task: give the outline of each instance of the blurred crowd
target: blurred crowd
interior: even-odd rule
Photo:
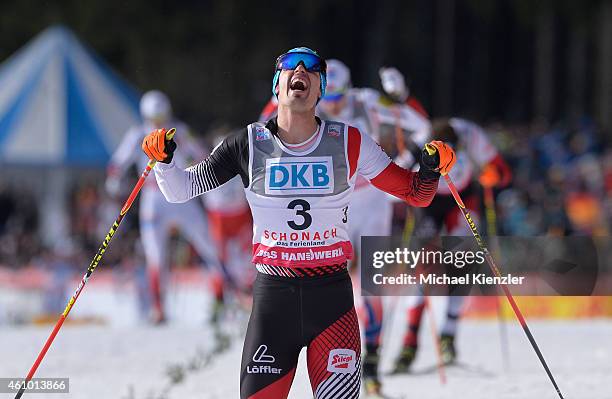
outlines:
[[[608,236],[612,225],[612,148],[603,141],[602,135],[592,121],[586,118],[574,126],[565,124],[549,125],[542,121],[536,121],[529,125],[515,125],[490,124],[485,128],[512,168],[514,179],[509,187],[496,191],[497,226],[499,235],[524,236],[563,235],[585,235]],[[88,264],[116,215],[119,204],[105,193],[103,181],[90,182],[75,183],[68,193],[71,219],[69,224],[70,240],[49,248],[44,247],[38,234],[40,215],[33,195],[24,190],[0,185],[0,265],[14,268],[41,263],[67,263],[82,266]],[[130,212],[119,232],[121,238],[114,241],[104,258],[107,265],[132,264],[140,258],[138,243],[138,212]],[[172,264],[197,264],[197,254],[176,234],[171,244],[180,249]]]
[[[490,126],[488,130],[513,169],[514,184],[497,194],[497,205],[500,234],[523,236],[550,235],[587,235],[608,236],[612,223],[612,148],[606,145],[596,127],[590,120],[585,118],[575,126],[559,125],[549,126],[541,120],[525,126]]]
[[[33,194],[25,190],[7,186],[0,183],[0,265],[16,266],[27,264],[31,259],[42,251],[40,240],[37,233],[39,225],[39,217],[35,200]]]

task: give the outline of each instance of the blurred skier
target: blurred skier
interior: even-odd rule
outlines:
[[[509,184],[512,177],[510,168],[488,138],[486,132],[478,125],[463,118],[437,119],[432,124],[431,140],[444,140],[456,150],[457,162],[450,175],[473,219],[479,225],[480,199],[477,181],[484,187],[503,187]],[[416,235],[426,237],[432,237],[438,234],[453,236],[471,236],[471,231],[465,223],[446,182],[442,179],[438,187],[437,194],[429,208],[423,208],[424,218],[417,224]],[[407,372],[415,358],[418,346],[418,334],[425,305],[424,297],[420,296],[408,313],[408,330],[404,340],[404,345],[396,365],[396,372]],[[461,310],[465,296],[452,296],[448,297],[446,317],[441,330],[440,343],[443,361],[448,364],[453,362],[456,357],[455,338]]]
[[[418,163],[420,149],[412,140],[418,135],[424,136],[429,131],[429,122],[423,117],[408,106],[393,104],[384,101],[380,93],[375,90],[366,88],[353,88],[351,84],[350,69],[340,61],[332,59],[327,61],[328,71],[327,82],[328,88],[318,107],[318,113],[321,118],[340,121],[357,127],[362,133],[370,135],[397,164],[410,169]],[[360,254],[360,241],[362,236],[387,236],[391,234],[394,197],[373,187],[366,179],[358,176],[355,187],[355,191],[349,206],[350,233],[352,242],[356,252],[357,264]],[[366,350],[363,362],[363,375],[366,391],[371,395],[380,393],[381,384],[378,376],[379,350],[383,316],[383,305],[381,297],[363,297]],[[425,141],[417,139],[419,146],[425,145]]]
[[[255,275],[253,269],[244,270],[244,263],[250,259],[252,248],[251,240],[252,236],[252,215],[244,191],[242,183],[239,178],[235,177],[225,184],[207,193],[202,198],[206,206],[211,236],[214,240],[220,259],[236,288],[240,290],[237,294],[250,292]],[[226,136],[219,136],[215,145],[219,145]]]
[[[407,105],[426,118],[430,117],[423,106],[417,98],[411,95],[409,87],[402,73],[394,67],[383,67],[379,69],[379,75],[384,92],[390,101],[396,103],[402,103]]]
[[[159,188],[155,179],[147,179],[140,196],[139,218],[141,239],[146,259],[148,280],[152,303],[150,314],[150,321],[155,324],[163,323],[166,318],[163,304],[164,276],[169,267],[167,250],[170,228],[177,228],[194,247],[206,264],[216,270],[221,267],[214,247],[208,235],[206,215],[201,204],[194,202],[183,204],[171,204],[166,201]],[[140,102],[140,111],[144,123],[129,129],[110,161],[106,183],[106,189],[113,196],[119,195],[121,178],[135,163],[139,172],[145,168],[148,159],[141,151],[140,144],[147,133],[154,129],[172,126],[177,128],[175,139],[182,149],[175,154],[176,163],[184,167],[188,166],[188,160],[193,160],[202,155],[203,149],[190,139],[188,127],[183,123],[173,119],[170,102],[165,94],[159,91],[153,90],[144,94]],[[216,302],[220,301],[222,294],[217,293]]]
[[[259,122],[266,122],[277,115],[278,101],[276,97],[277,96],[272,96],[270,100],[266,104],[263,109],[258,119]]]

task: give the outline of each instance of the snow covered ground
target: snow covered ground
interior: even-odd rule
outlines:
[[[235,323],[234,338],[229,348],[220,354],[209,356],[215,341],[207,328],[177,322],[161,328],[129,325],[97,326],[65,325],[36,374],[41,377],[70,377],[70,394],[52,394],[52,398],[172,399],[177,398],[238,398],[239,368],[242,342],[238,326],[244,323]],[[466,320],[461,325],[458,340],[460,366],[446,368],[447,383],[442,387],[437,370],[429,325],[423,325],[420,351],[412,374],[405,376],[387,376],[383,378],[385,392],[392,397],[427,399],[461,398],[466,399],[514,398],[527,399],[555,398],[556,394],[523,332],[515,321],[507,323],[510,350],[509,369],[504,368],[501,354],[498,322]],[[612,376],[612,320],[548,321],[530,320],[530,326],[566,398],[575,399],[612,399],[612,394],[607,380]],[[49,333],[52,326],[1,326],[0,331],[0,377],[22,377],[28,370]],[[383,352],[382,371],[389,370],[403,334],[403,310],[399,310],[387,335],[389,343]],[[303,351],[290,398],[311,398]],[[181,381],[172,385],[169,371],[183,370]],[[436,298],[435,308],[443,309],[440,299]],[[11,394],[0,394],[0,398],[13,398]]]

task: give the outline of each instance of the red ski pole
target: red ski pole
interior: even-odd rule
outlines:
[[[156,163],[154,160],[150,160],[137,182],[128,198],[125,202],[119,214],[92,260],[88,268],[76,290],[68,302],[64,310],[47,340],[27,375],[24,383],[16,395],[15,399],[21,398],[26,388],[27,384],[33,377],[36,371],[54,340],[57,334],[93,272],[95,270],[103,256],[108,246],[124,217],[130,208],[141,189],[148,175]],[[177,130],[173,128],[166,133],[166,139],[171,140]]]
[[[453,196],[472,232],[480,249],[484,252],[485,258],[495,276],[501,277],[500,271],[478,231],[476,226],[449,175],[447,173],[444,178]],[[500,284],[503,291],[528,339],[531,344],[547,374],[555,389],[560,399],[564,398],[532,334],[523,315],[509,290],[508,286],[504,284]],[[433,153],[430,147],[426,145],[428,152]]]

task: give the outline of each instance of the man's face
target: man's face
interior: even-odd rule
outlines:
[[[297,111],[303,111],[313,109],[316,105],[318,98],[321,96],[319,72],[308,72],[301,63],[295,70],[282,70],[280,74],[277,87],[277,91],[279,104],[290,108]]]
[[[344,95],[339,98],[333,100],[329,100],[321,99],[320,106],[323,112],[324,112],[328,115],[335,117],[339,115],[343,111],[347,104],[347,97],[348,96]]]

